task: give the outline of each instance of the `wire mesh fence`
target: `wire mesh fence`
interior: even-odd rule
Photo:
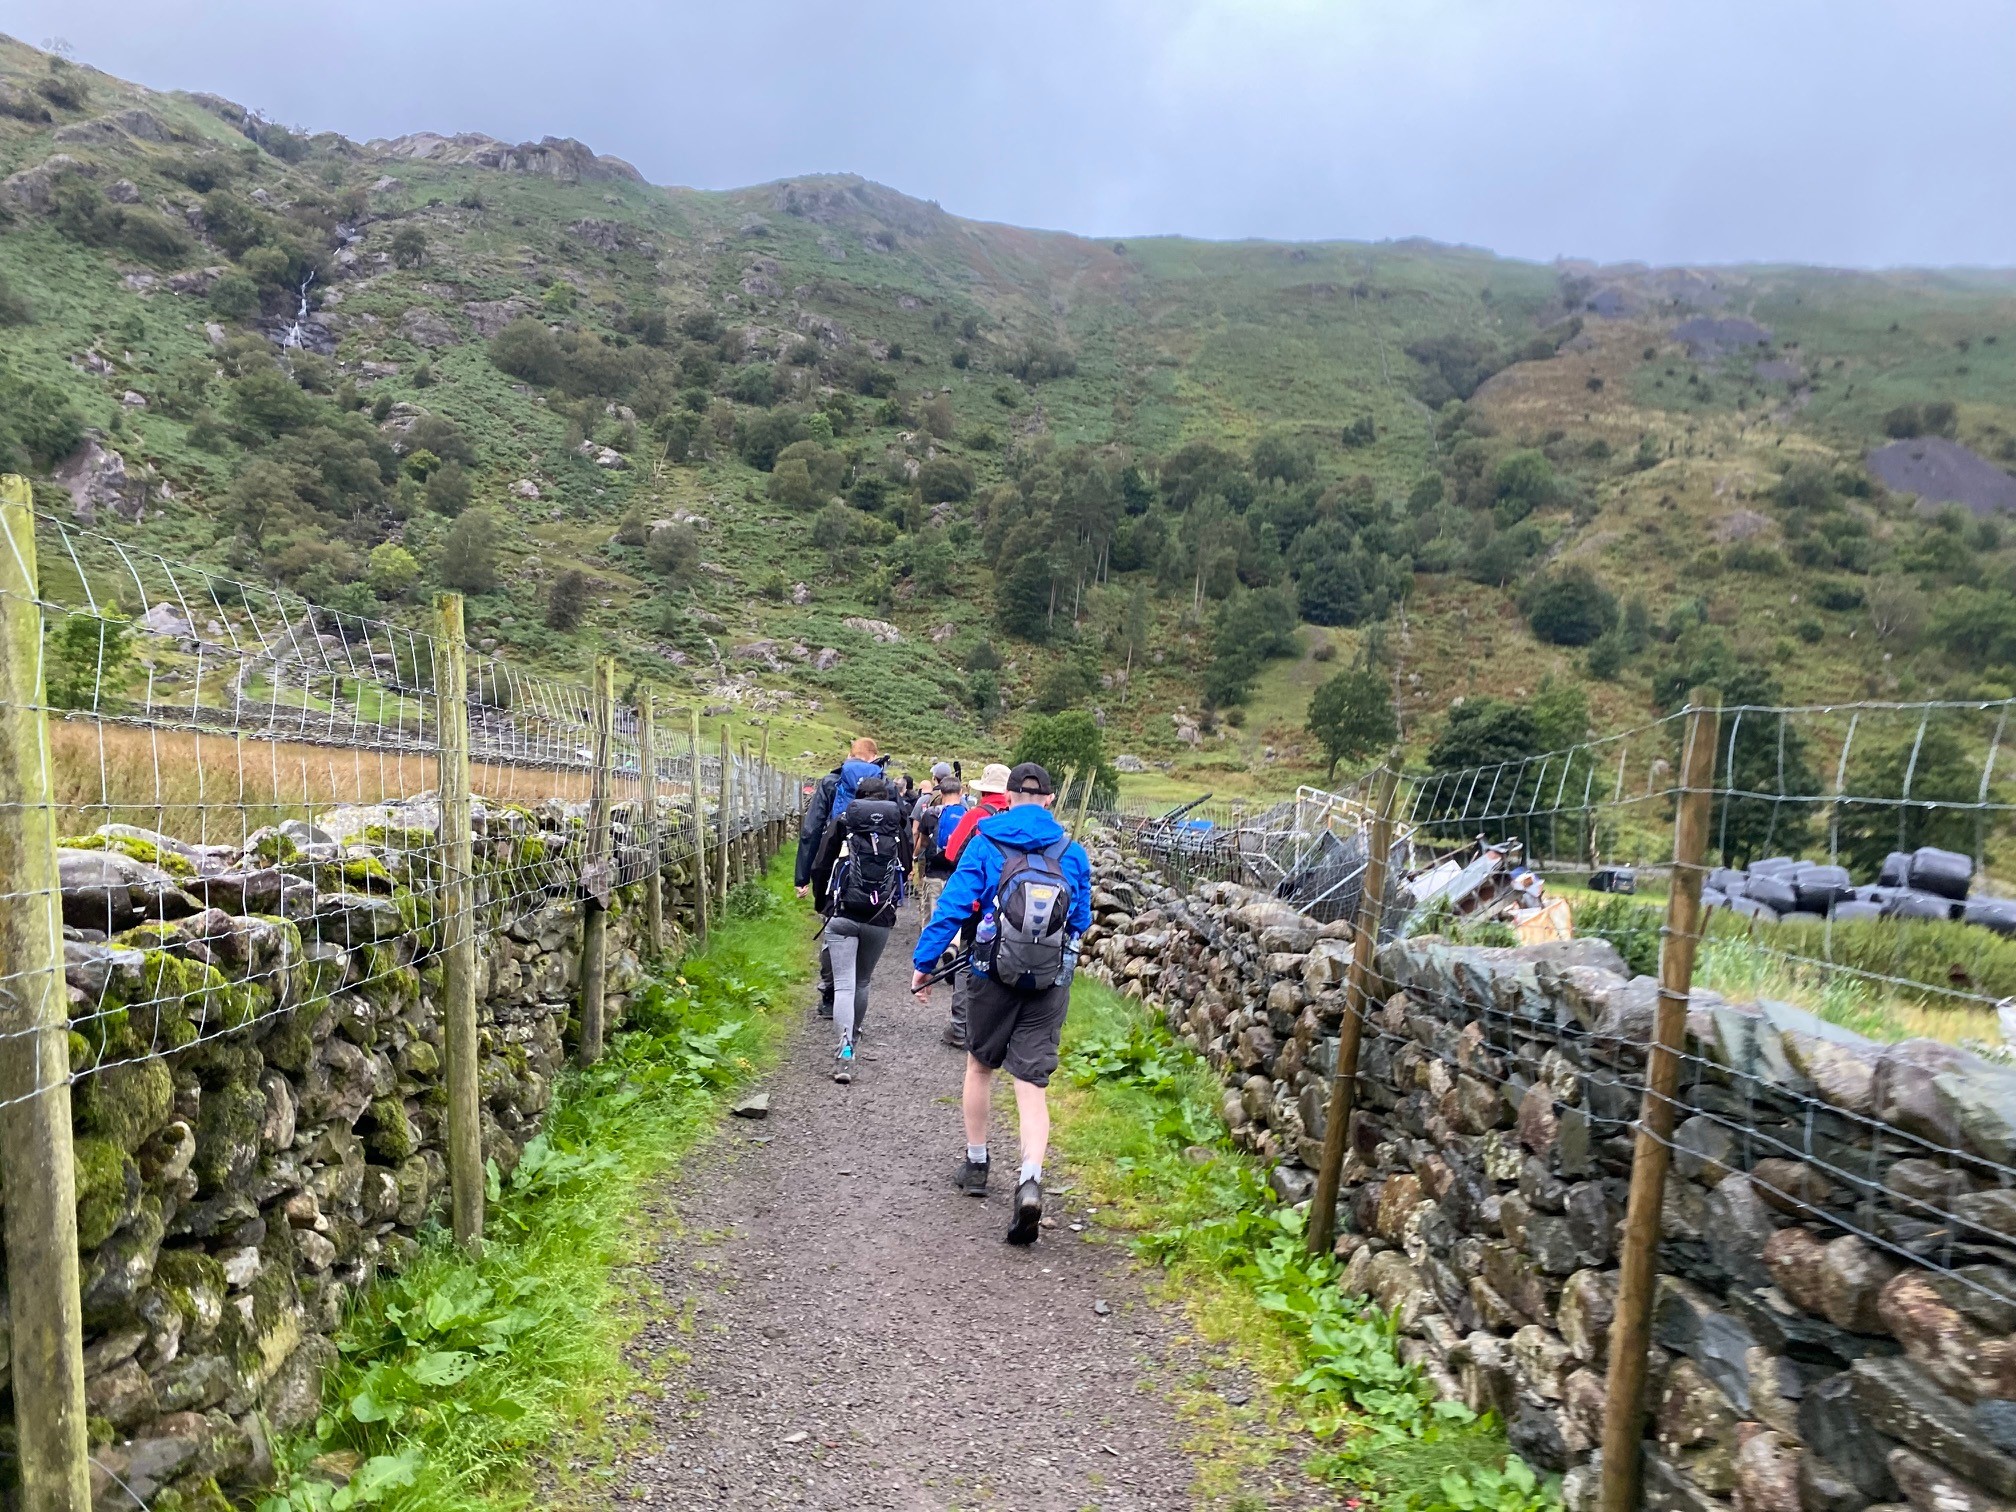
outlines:
[[[1468,727],[1469,757],[1410,772],[1381,767],[1349,790],[1193,824],[1182,811],[1112,815],[1113,822],[1187,897],[1144,915],[1143,941],[1167,942],[1171,920],[1196,938],[1161,962],[1125,940],[1104,955],[1117,980],[1159,984],[1170,1019],[1220,1065],[1259,1137],[1317,1167],[1313,1201],[1345,1188],[1338,1219],[1382,1302],[1439,1313],[1414,1357],[1446,1364],[1451,1388],[1474,1395],[1501,1358],[1579,1357],[1591,1372],[1579,1393],[1512,1365],[1502,1409],[1576,1486],[1570,1505],[1619,1512],[1639,1504],[1648,1361],[1655,1345],[1689,1359],[1752,1430],[1784,1427],[1810,1456],[1840,1451],[1792,1399],[1851,1388],[1889,1433],[1963,1478],[2016,1474],[2016,1465],[1948,1439],[1920,1443],[1906,1426],[2008,1395],[1987,1363],[2016,1315],[2016,928],[2005,882],[2016,810],[2007,780],[2008,701],[1724,708],[1700,692],[1687,707],[1643,727],[1546,752],[1505,751],[1515,730]],[[1557,1292],[1614,1299],[1606,1359],[1586,1339],[1549,1343]],[[1652,1470],[1698,1499],[1686,1433],[1668,1383]],[[1377,828],[1399,873],[1374,924],[1362,892]],[[1789,1376],[1757,1372],[1776,1350],[1798,1359]],[[1902,1356],[1867,1360],[1873,1336]],[[1301,1069],[1320,1064],[1327,1098]]]
[[[1702,962],[1711,981],[1811,1000],[1865,1027],[1900,1009],[1907,1026],[1971,1027],[1992,1042],[1995,1014],[2016,992],[2016,905],[2006,868],[2016,853],[2016,794],[2009,775],[2010,700],[1721,709],[1708,811]],[[1398,876],[1386,919],[1388,932],[1502,923],[1519,940],[1560,936],[1597,891],[1639,895],[1598,911],[1599,928],[1625,939],[1643,964],[1657,952],[1657,925],[1646,921],[1669,887],[1679,750],[1689,709],[1647,725],[1556,750],[1399,775],[1395,814]],[[1242,881],[1326,920],[1351,917],[1365,862],[1363,838],[1374,771],[1338,794],[1303,788],[1293,800],[1256,812],[1133,809],[1107,816],[1175,876]]]
[[[341,992],[369,991],[381,974],[414,962],[381,944],[409,937],[423,963],[441,938],[441,735],[438,637],[417,629],[314,605],[271,585],[243,583],[44,516],[22,540],[24,512],[0,520],[13,583],[0,597],[38,623],[21,684],[45,689],[41,702],[16,698],[9,709],[31,744],[16,812],[54,831],[67,973],[68,1072],[72,1081],[248,1028]],[[548,898],[633,883],[696,855],[703,822],[715,847],[778,821],[796,804],[797,782],[740,752],[708,752],[677,731],[653,752],[657,815],[642,812],[638,710],[620,705],[598,713],[593,689],[483,656],[470,658],[462,696],[467,713],[476,867],[472,925],[494,930]],[[598,791],[608,836],[607,875],[584,876]],[[12,877],[0,904],[18,912],[39,905]],[[341,951],[367,963],[333,976],[316,963]],[[10,965],[0,968],[0,991],[17,985]],[[47,1075],[9,1098],[47,1091]],[[0,1036],[34,1036],[40,1028],[14,1025]]]

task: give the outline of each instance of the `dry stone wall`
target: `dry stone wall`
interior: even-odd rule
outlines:
[[[1690,1512],[1851,1512],[1905,1505],[1917,1512],[1992,1512],[2016,1500],[2016,1071],[1930,1040],[1879,1046],[1782,1003],[1736,1004],[1697,990],[1691,1003],[1674,1166],[1665,1201],[1646,1452],[1647,1505]],[[1406,1354],[1449,1396],[1497,1414],[1527,1461],[1561,1473],[1573,1512],[1594,1512],[1616,1262],[1656,982],[1630,976],[1606,941],[1488,950],[1427,938],[1384,944],[1365,1029],[1338,1223],[1345,1284],[1398,1316]],[[1224,1076],[1224,1115],[1241,1145],[1276,1162],[1271,1184],[1285,1202],[1305,1201],[1314,1187],[1349,960],[1348,924],[1320,925],[1267,895],[1219,882],[1182,894],[1110,848],[1094,858],[1099,888],[1086,969],[1141,1000]]]
[[[59,856],[73,1030],[74,1102],[88,1394],[99,1505],[126,1507],[170,1484],[258,1484],[268,1466],[268,1436],[312,1422],[344,1308],[378,1273],[402,1269],[446,1196],[444,1051],[432,909],[437,808],[426,801],[340,809],[251,836],[244,847],[194,846],[125,825],[64,841]],[[577,999],[582,906],[576,896],[586,805],[475,806],[483,1152],[508,1177],[551,1100]],[[641,979],[643,854],[620,807],[614,823],[619,877],[606,937],[607,1011],[613,1027]],[[9,1434],[7,1305],[0,1293],[0,1434]],[[668,905],[685,897],[690,862],[672,859],[664,868]],[[691,823],[666,810],[667,850],[688,849]]]

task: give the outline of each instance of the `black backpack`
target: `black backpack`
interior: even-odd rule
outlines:
[[[871,922],[900,904],[904,895],[901,834],[903,821],[900,804],[891,800],[854,800],[841,820],[847,850],[836,866],[830,891],[833,911],[858,922]]]

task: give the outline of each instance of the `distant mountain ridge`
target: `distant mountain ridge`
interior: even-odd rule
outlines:
[[[606,649],[635,677],[707,704],[799,721],[817,743],[866,722],[917,748],[973,748],[1057,708],[1095,713],[1114,747],[1226,791],[1310,775],[1303,709],[1315,684],[1365,654],[1387,672],[1407,739],[1425,748],[1456,698],[1532,698],[1546,680],[1583,689],[1595,724],[1632,724],[1711,641],[1801,696],[1991,691],[2007,678],[2001,639],[1964,636],[1939,617],[1949,603],[1992,625],[2013,585],[2001,489],[2016,455],[2016,274],[1530,263],[1425,241],[1293,243],[1098,238],[976,221],[851,174],[815,174],[724,192],[649,186],[632,166],[567,136],[515,144],[481,133],[419,131],[369,142],[287,129],[216,95],[155,92],[0,41],[0,307],[10,414],[0,446],[40,478],[49,507],[84,510],[170,555],[195,556],[401,618],[434,587],[470,584],[471,622],[500,652],[557,670]],[[1937,495],[1958,477],[1988,503],[1977,521],[1947,517]],[[1592,614],[1538,633],[1560,583]]]

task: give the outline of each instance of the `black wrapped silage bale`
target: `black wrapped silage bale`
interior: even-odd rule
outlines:
[[[1797,892],[1790,883],[1775,875],[1758,875],[1753,868],[1744,891],[1746,897],[1768,908],[1776,915],[1781,915],[1798,909]]]
[[[1978,897],[1967,900],[1962,916],[1964,922],[1981,926],[2005,936],[2016,936],[2016,900],[1995,898]]]
[[[1836,902],[1853,896],[1853,882],[1848,870],[1838,866],[1814,864],[1802,868],[1792,881],[1802,911],[1825,914]]]
[[[1973,866],[1971,858],[1963,854],[1930,846],[1923,846],[1911,853],[1907,883],[1914,890],[1958,901],[1966,898],[1971,880]]]
[[[1954,900],[1937,894],[1911,889],[1900,889],[1893,892],[1884,906],[1886,917],[1909,920],[1951,920],[1958,911],[1960,905]]]

